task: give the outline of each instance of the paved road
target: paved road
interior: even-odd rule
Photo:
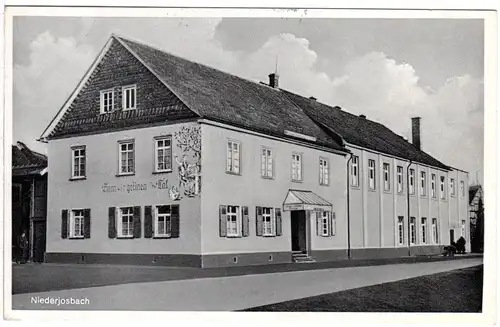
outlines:
[[[12,299],[13,309],[98,310],[136,310],[215,311],[227,311],[238,310],[280,302],[394,281],[442,272],[474,266],[482,264],[484,260],[481,258],[438,262],[361,267],[340,268],[312,271],[308,271],[225,277],[129,284],[14,295]],[[63,305],[30,303],[35,299],[56,298],[88,299],[90,304],[80,305],[65,304]]]

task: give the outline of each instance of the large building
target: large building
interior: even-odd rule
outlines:
[[[420,120],[413,120],[414,145],[383,126],[368,119],[280,89],[277,74],[270,74],[269,84],[252,82],[176,56],[137,42],[112,35],[73,93],[42,135],[41,140],[48,142],[48,155],[59,160],[51,160],[49,180],[48,205],[47,262],[122,263],[205,267],[337,260],[349,258],[386,257],[439,253],[444,245],[457,238],[462,220],[468,220],[466,192],[467,173],[447,166],[422,151],[419,144]]]

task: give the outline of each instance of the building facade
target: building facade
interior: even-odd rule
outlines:
[[[345,133],[334,124],[343,124],[315,106],[326,106],[280,89],[277,74],[271,74],[269,84],[251,82],[178,57],[122,37],[112,36],[82,81],[40,138],[48,144],[48,154],[59,159],[49,163],[51,171],[59,172],[49,176],[47,239],[47,262],[120,263],[205,267],[337,260],[350,258],[402,256],[439,253],[444,245],[455,239],[463,219],[468,220],[465,192],[467,173],[450,168],[424,153],[417,145],[403,140],[390,131],[383,129],[400,153],[379,148],[384,141],[366,134],[367,142],[356,140],[356,125]],[[379,125],[364,118],[344,113],[357,123]],[[409,184],[405,179],[413,174]]]

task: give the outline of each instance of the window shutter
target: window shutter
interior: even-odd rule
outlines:
[[[91,234],[91,210],[89,209],[84,209],[83,213],[84,217],[84,238],[90,238]]]
[[[276,236],[281,236],[282,234],[282,223],[281,208],[275,208],[275,213],[276,231]]]
[[[144,226],[144,237],[147,238],[152,238],[153,232],[153,223],[152,210],[152,206],[145,206]]]
[[[248,237],[249,235],[249,217],[248,206],[243,206],[242,209],[242,236],[244,237]]]
[[[114,207],[109,207],[108,210],[108,237],[111,238],[116,238],[116,208]]]
[[[174,238],[179,238],[180,232],[180,209],[179,205],[176,204],[171,206],[171,237]]]
[[[135,206],[133,209],[133,237],[136,238],[140,238],[141,236],[141,207],[139,206]]]
[[[330,235],[333,236],[336,234],[336,217],[335,212],[331,212],[330,221]]]
[[[262,236],[263,234],[263,208],[259,206],[257,206],[256,209],[256,235],[258,236]]]
[[[67,209],[63,209],[62,211],[61,218],[61,238],[66,239],[68,236],[68,211]]]
[[[315,212],[316,216],[317,235],[320,236],[322,235],[321,228],[322,230],[321,225],[321,215],[317,212]]]
[[[226,237],[227,235],[227,214],[226,216],[227,211],[227,207],[224,205],[220,205],[219,208],[219,229],[220,237]]]

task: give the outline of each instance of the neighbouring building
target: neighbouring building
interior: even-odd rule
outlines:
[[[460,231],[462,219],[468,221],[465,187],[468,183],[468,174],[439,162],[420,149],[420,119],[413,119],[413,145],[380,124],[281,89],[277,73],[269,74],[269,84],[252,82],[173,55],[141,43],[112,35],[73,93],[41,136],[41,140],[48,143],[48,154],[59,160],[51,160],[49,180],[47,250],[47,262],[127,263],[205,267],[337,260],[341,259],[401,256],[439,253]]]
[[[481,253],[484,251],[484,200],[483,191],[481,185],[471,185],[469,188],[469,203],[470,225],[470,232],[471,250],[472,252]]]
[[[40,262],[44,261],[45,248],[47,204],[47,157],[30,149],[23,142],[17,142],[17,144],[12,146],[12,256],[13,260],[19,260],[21,255],[20,240],[21,234],[24,232],[28,240],[29,255],[27,259],[31,261]]]

